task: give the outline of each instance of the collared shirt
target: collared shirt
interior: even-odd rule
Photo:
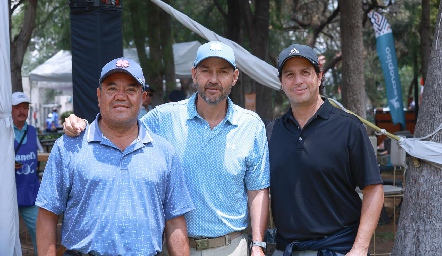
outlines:
[[[185,214],[188,232],[190,237],[215,237],[245,229],[248,225],[249,218],[247,200],[247,190],[259,190],[269,187],[269,176],[268,149],[264,125],[256,113],[236,106],[229,98],[226,116],[217,126],[211,129],[209,124],[196,111],[196,93],[191,98],[182,101],[167,103],[156,107],[141,119],[152,131],[166,138],[175,148],[182,162],[186,180],[196,209],[191,212]]]
[[[14,124],[13,126],[14,128],[15,140],[19,143],[24,134],[24,132],[28,129],[28,125],[26,121],[25,124],[22,129],[23,130],[18,129]],[[44,152],[44,151],[38,138],[37,139],[36,141],[37,145],[37,150],[40,152]],[[26,136],[23,140],[22,144],[26,144],[28,136]],[[37,135],[37,132],[36,133]]]
[[[355,189],[357,185],[362,189],[369,185],[382,184],[379,168],[366,130],[361,121],[354,116],[332,106],[326,99],[321,107],[302,129],[294,117],[291,109],[282,117],[275,120],[271,137],[269,141],[271,176],[272,212],[278,234],[289,242],[296,240],[303,241],[332,235],[350,225],[359,223],[362,203]]]
[[[166,221],[180,216],[194,208],[185,183],[179,159],[170,143],[159,136],[150,133],[144,126],[138,123],[139,131],[138,136],[131,145],[122,151],[103,135],[98,126],[99,114],[96,119],[80,136],[71,138],[65,135],[58,139],[54,145],[46,166],[36,205],[59,215],[64,212],[62,227],[62,244],[68,248],[85,253],[92,252],[101,255],[154,255],[162,249],[162,236]]]
[[[27,122],[25,122],[25,123],[21,130],[17,127],[14,124],[13,126],[14,128],[15,140],[19,143],[23,136],[25,131],[26,131],[28,126]],[[22,144],[26,144],[27,140],[27,135],[23,140]]]

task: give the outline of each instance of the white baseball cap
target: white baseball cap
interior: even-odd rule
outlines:
[[[30,103],[30,101],[26,94],[25,94],[22,92],[14,92],[12,95],[12,105],[14,106],[24,102]]]
[[[229,46],[221,42],[217,41],[211,41],[209,42],[204,44],[199,47],[198,49],[196,58],[194,62],[194,67],[197,67],[200,62],[208,58],[213,57],[221,58],[225,60],[230,64],[232,65],[235,70],[236,66],[234,53],[233,49]]]

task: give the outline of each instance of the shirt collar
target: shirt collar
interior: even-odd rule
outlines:
[[[16,127],[14,123],[13,126],[15,130],[23,132],[23,131],[27,130],[28,125],[26,121],[25,122],[25,123],[22,129],[21,130],[17,127]]]
[[[227,99],[227,108],[226,117],[223,119],[233,125],[238,125],[239,121],[239,116],[235,113],[237,113],[237,111],[233,102],[228,96]],[[188,112],[188,119],[199,118],[203,119],[198,113],[196,107],[197,92],[196,91],[188,100],[187,108]]]
[[[98,113],[95,120],[86,128],[86,134],[88,143],[89,142],[98,141],[96,142],[101,142],[104,136],[100,129],[98,124],[98,120],[102,117],[100,113]],[[138,120],[138,140],[144,144],[148,143],[153,141],[152,137],[149,134],[150,131]]]

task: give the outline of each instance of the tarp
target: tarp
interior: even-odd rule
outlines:
[[[2,167],[0,171],[0,255],[22,255],[21,247],[19,237],[19,223],[16,190],[14,168],[14,148],[13,143],[14,137],[11,114],[12,108],[11,98],[12,92],[10,62],[10,48],[9,25],[9,10],[8,1],[0,1],[0,150],[1,148],[0,160]]]
[[[201,43],[197,41],[193,41],[189,42],[185,42],[177,43],[173,44],[173,50],[175,70],[175,74],[176,78],[191,78],[191,68],[193,67],[193,63],[195,59],[197,51]],[[135,48],[123,49],[123,56],[130,58],[139,63],[137,52]],[[146,52],[149,53],[149,47],[146,47]]]
[[[150,0],[176,19],[185,26],[202,37],[210,41],[220,41],[228,45],[233,48],[235,55],[236,63],[238,68],[260,84],[278,90],[280,89],[280,82],[277,76],[278,73],[276,68],[253,55],[237,43],[225,38],[206,28],[190,18],[186,15],[176,10],[169,5],[159,0]]]
[[[428,162],[433,165],[441,169],[442,169],[442,143],[431,141],[423,141],[431,137],[442,130],[442,123],[436,130],[430,134],[421,138],[401,138],[398,142],[401,147],[409,154],[415,157],[423,160]]]
[[[390,109],[390,113],[394,124],[400,123],[404,129],[406,127],[405,120],[405,116],[402,95],[402,89],[400,79],[398,72],[397,60],[393,36],[391,28],[386,18],[377,12],[371,11],[368,15],[372,23],[376,38],[376,45],[378,56],[380,61],[384,76],[386,87],[388,101],[388,105]]]
[[[40,88],[63,88],[72,87],[72,57],[70,51],[62,50],[60,51],[33,70],[28,74],[30,81],[37,81]],[[176,78],[191,78],[191,69],[198,49],[201,44],[197,41],[192,41],[173,44],[173,48],[175,68]],[[123,55],[136,61],[139,62],[137,52],[135,48],[123,49]],[[146,51],[149,52],[149,47],[146,47]]]

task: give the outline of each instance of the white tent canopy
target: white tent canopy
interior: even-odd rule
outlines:
[[[30,72],[28,76],[30,81],[37,81],[40,88],[47,88],[72,87],[72,57],[70,51],[61,50],[42,64]],[[201,44],[197,41],[193,41],[173,44],[173,48],[175,68],[176,78],[182,78],[191,77],[191,71],[190,71],[198,49]],[[124,48],[123,55],[136,61],[139,62],[137,52],[135,48],[130,48],[125,50]],[[148,46],[145,51],[149,52]],[[44,82],[46,83],[39,83]]]
[[[191,78],[191,69],[193,65],[196,55],[198,49],[201,44],[197,41],[187,42],[177,43],[173,44],[173,52],[174,56],[175,72],[176,78]],[[123,56],[130,58],[139,63],[137,52],[135,48],[123,49]],[[146,47],[146,52],[149,53],[149,47]]]
[[[57,83],[62,82],[72,82],[72,57],[70,52],[65,50],[61,50],[42,64],[33,70],[29,73],[29,77],[30,81],[38,81],[53,82]]]

